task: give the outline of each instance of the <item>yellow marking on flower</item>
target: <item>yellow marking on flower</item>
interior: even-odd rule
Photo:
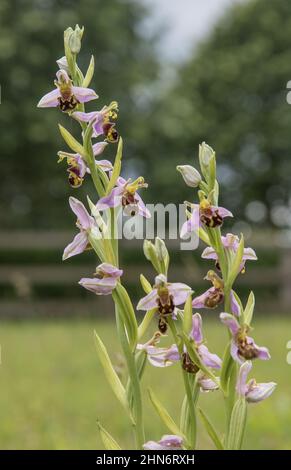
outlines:
[[[132,195],[134,195],[137,190],[141,188],[146,188],[148,185],[144,182],[144,178],[142,177],[138,177],[135,181],[126,185],[126,191]]]
[[[207,280],[211,281],[215,289],[221,289],[224,287],[224,283],[222,279],[212,270],[209,270],[205,278]]]
[[[199,206],[201,210],[206,210],[212,207],[211,206],[211,205],[207,198],[203,199],[200,203]]]

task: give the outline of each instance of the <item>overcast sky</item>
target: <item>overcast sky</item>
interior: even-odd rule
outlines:
[[[160,24],[166,26],[167,29],[159,46],[165,59],[170,60],[184,60],[189,52],[195,44],[209,32],[215,23],[229,6],[248,0],[139,0],[151,7],[151,19],[147,27],[155,27]]]

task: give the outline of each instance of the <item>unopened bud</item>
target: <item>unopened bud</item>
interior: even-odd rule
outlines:
[[[200,183],[202,179],[200,173],[195,168],[190,165],[181,165],[177,166],[177,169],[181,174],[187,186],[192,187],[197,187]]]
[[[81,46],[81,40],[83,35],[84,29],[85,28],[80,28],[79,25],[76,25],[75,30],[73,30],[69,37],[69,39],[68,44],[70,49],[73,54],[77,54],[80,52]]]
[[[203,166],[208,167],[210,162],[210,160],[215,154],[214,150],[207,144],[204,141],[203,143],[199,145],[199,158],[200,162]]]

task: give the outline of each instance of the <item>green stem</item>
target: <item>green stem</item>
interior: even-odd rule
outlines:
[[[186,397],[187,397],[187,401],[190,419],[189,436],[187,434],[187,439],[193,448],[194,451],[196,445],[196,418],[195,405],[193,397],[193,394],[189,378],[189,374],[182,368],[182,361],[181,366]],[[168,322],[176,344],[178,348],[181,357],[183,353],[183,345],[179,339],[177,330],[173,320],[169,317]]]
[[[131,350],[128,342],[125,329],[123,324],[120,320],[118,309],[118,305],[116,303],[116,321],[118,334],[125,358],[127,364],[128,372],[132,387],[133,399],[133,407],[135,423],[134,429],[135,433],[136,445],[137,449],[142,449],[142,445],[144,444],[145,440],[143,421],[143,415],[141,393],[139,378],[134,355]]]

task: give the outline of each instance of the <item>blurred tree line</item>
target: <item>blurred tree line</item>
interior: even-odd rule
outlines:
[[[66,163],[57,165],[57,150],[67,149],[58,132],[57,123],[62,121],[71,131],[73,126],[79,131],[78,125],[67,120],[58,109],[37,110],[36,105],[42,95],[54,88],[54,81],[57,68],[56,60],[63,55],[63,30],[78,23],[85,26],[82,51],[79,57],[80,66],[86,71],[92,53],[96,59],[96,71],[91,85],[101,97],[89,105],[90,110],[98,109],[113,100],[118,100],[121,109],[118,127],[121,134],[128,136],[125,152],[132,159],[137,150],[133,134],[140,143],[145,139],[145,128],[140,117],[137,98],[143,88],[156,79],[158,69],[151,38],[142,36],[141,23],[148,13],[141,3],[133,0],[83,0],[79,2],[72,0],[0,0],[0,78],[2,97],[0,108],[0,141],[3,176],[0,187],[2,228],[32,227],[37,228],[61,228],[72,224],[72,219],[68,206],[68,196],[74,191],[67,183]],[[80,198],[90,190],[85,183],[82,188],[73,193]],[[110,146],[103,158],[114,157],[116,147]]]
[[[174,86],[157,106],[153,128],[155,132],[151,140],[153,169],[153,181],[166,200],[175,201],[192,197],[190,189],[186,194],[181,180],[173,170],[175,165],[197,161],[198,143],[204,140],[215,149],[218,157],[223,203],[242,218],[261,224],[268,223],[291,226],[291,211],[288,205],[291,194],[290,180],[291,170],[291,107],[286,103],[287,83],[291,78],[291,4],[289,0],[252,0],[230,9],[203,43],[195,50],[191,59],[178,70]],[[163,163],[158,162],[159,155],[164,155]]]
[[[178,164],[197,162],[198,144],[204,140],[215,148],[218,156],[223,202],[239,216],[260,223],[286,223],[286,206],[290,197],[291,151],[291,109],[286,100],[286,84],[291,78],[291,6],[289,0],[253,0],[230,9],[204,42],[194,51],[189,61],[176,70],[174,83],[170,83],[165,72],[160,76],[161,66],[155,52],[155,36],[145,36],[142,23],[148,14],[141,2],[133,0],[86,0],[79,2],[67,0],[0,0],[0,51],[2,102],[0,109],[0,140],[3,175],[0,190],[2,226],[11,227],[61,228],[72,224],[72,218],[67,209],[67,197],[73,191],[66,182],[66,164],[56,164],[56,150],[67,148],[57,132],[57,122],[65,122],[69,129],[73,127],[58,110],[38,110],[36,105],[40,97],[52,88],[56,67],[55,60],[63,55],[62,34],[66,27],[77,23],[86,27],[79,64],[85,69],[93,52],[96,60],[96,70],[92,85],[100,96],[99,100],[90,104],[89,109],[99,108],[114,99],[120,103],[118,129],[125,139],[125,176],[144,174],[150,186],[143,198],[148,201],[179,202],[191,198],[191,190],[185,186],[174,168]],[[80,198],[90,190],[85,184],[73,194]],[[104,152],[104,158],[114,155],[115,146]]]

